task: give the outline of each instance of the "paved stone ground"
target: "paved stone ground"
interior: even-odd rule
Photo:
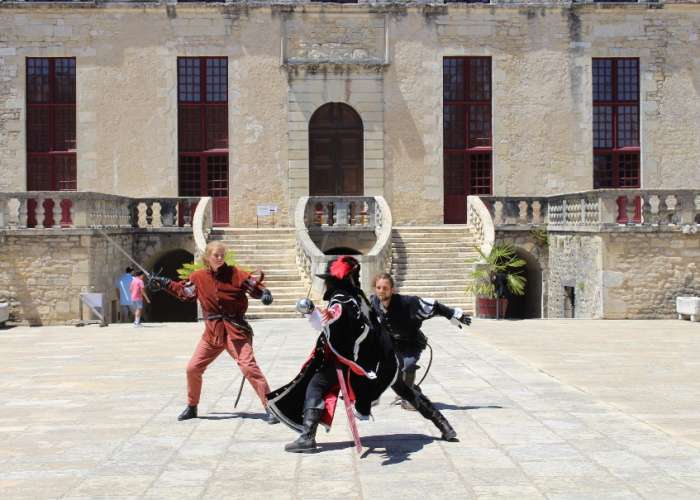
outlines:
[[[0,498],[243,498],[247,499],[380,498],[497,498],[606,499],[611,498],[700,499],[700,378],[700,325],[677,321],[634,322],[618,321],[476,321],[470,330],[459,331],[440,318],[425,323],[436,357],[423,388],[456,427],[460,443],[443,443],[436,428],[416,414],[388,404],[393,398],[388,393],[374,410],[376,421],[360,423],[365,449],[360,456],[354,451],[342,411],[330,433],[318,433],[324,451],[316,455],[285,454],[282,446],[296,435],[283,425],[269,426],[261,420],[263,410],[248,386],[237,409],[232,408],[241,375],[225,353],[207,370],[199,419],[182,423],[174,420],[184,406],[184,368],[202,329],[196,324],[153,324],[136,330],[130,326],[13,328],[0,331]],[[257,357],[273,387],[289,381],[311,349],[314,336],[303,320],[267,320],[255,322]]]

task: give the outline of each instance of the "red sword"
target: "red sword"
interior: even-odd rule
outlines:
[[[348,423],[352,433],[357,453],[362,453],[362,447],[358,430],[356,425],[355,418],[353,411],[352,404],[350,401],[346,384],[343,373],[340,367],[336,366],[336,372],[340,386],[340,390],[345,406]]]

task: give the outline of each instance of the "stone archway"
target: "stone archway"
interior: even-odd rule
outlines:
[[[163,292],[151,293],[151,303],[147,310],[147,320],[154,322],[193,322],[197,320],[197,307],[196,302],[189,302],[185,303],[181,302],[167,293]],[[180,249],[169,251],[158,258],[153,267],[154,271],[159,272],[164,276],[173,279],[178,279],[177,269],[181,268],[184,263],[191,263],[193,260],[193,256],[190,252]]]
[[[319,107],[312,115],[309,124],[309,195],[314,196],[362,196],[364,192],[364,159],[363,125],[361,117],[351,106],[343,103],[332,102]]]
[[[536,256],[521,247],[516,247],[516,252],[519,257],[525,260],[527,264],[524,269],[524,274],[527,280],[525,295],[521,296],[515,296],[509,293],[505,294],[509,300],[506,318],[513,319],[542,318],[542,293],[543,273],[542,268]]]

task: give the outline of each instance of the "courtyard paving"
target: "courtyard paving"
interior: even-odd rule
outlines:
[[[677,321],[584,321],[580,320],[476,321],[470,329],[458,330],[441,318],[424,324],[434,350],[434,363],[422,387],[459,431],[460,443],[441,442],[437,429],[418,415],[388,404],[393,398],[388,392],[374,411],[375,420],[359,424],[364,446],[362,454],[355,453],[342,411],[330,433],[318,432],[322,452],[315,455],[287,454],[282,447],[296,435],[283,425],[269,426],[251,388],[246,386],[237,409],[233,404],[241,379],[237,368],[225,353],[206,372],[199,419],[178,423],[175,418],[184,407],[185,385],[184,368],[200,334],[200,324],[149,324],[137,330],[129,325],[70,327],[18,327],[0,330],[0,498],[173,498],[309,499],[322,498],[383,499],[506,498],[521,499],[700,498],[700,324]],[[254,321],[256,355],[273,388],[288,382],[312,348],[314,336],[304,319]]]

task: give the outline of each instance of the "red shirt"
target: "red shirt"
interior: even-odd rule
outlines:
[[[221,314],[239,319],[246,326],[244,318],[248,307],[247,292],[254,298],[260,298],[263,290],[262,280],[258,281],[251,287],[246,282],[251,274],[236,267],[232,267],[224,264],[215,273],[208,269],[201,269],[193,272],[187,282],[177,281],[172,281],[169,286],[169,291],[183,301],[192,301],[198,299],[202,307],[205,318],[210,315]],[[217,346],[224,345],[226,333],[233,339],[243,340],[252,336],[252,331],[236,326],[230,321],[222,319],[204,321],[206,326],[202,338],[211,344]]]

